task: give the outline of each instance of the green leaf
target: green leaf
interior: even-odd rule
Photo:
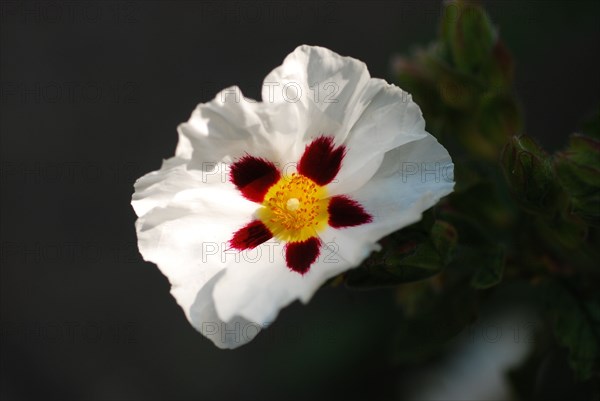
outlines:
[[[431,240],[444,265],[447,265],[451,260],[458,241],[458,234],[455,228],[448,222],[437,220],[432,227],[431,232]]]
[[[526,136],[520,136],[511,138],[502,152],[501,161],[504,174],[513,195],[528,212],[549,215],[553,215],[557,207],[555,196],[555,180],[551,162],[549,156],[530,138]]]
[[[471,284],[474,288],[481,289],[486,289],[499,284],[502,280],[505,263],[505,251],[503,247],[499,246],[492,250],[481,250],[477,258],[473,262],[478,264],[475,267],[475,273],[471,280]]]
[[[575,261],[577,256],[583,256],[580,254],[582,245],[585,240],[586,235],[588,231],[585,223],[578,219],[568,218],[559,215],[552,219],[537,220],[535,228],[541,238],[544,238],[548,243],[551,249],[556,250],[565,248],[570,252],[578,252],[578,255],[569,257],[571,264]]]
[[[448,203],[450,207],[441,209],[439,213],[440,218],[453,224],[459,233],[463,244],[481,245],[486,246],[497,243],[498,238],[506,236],[506,230],[514,221],[514,211],[505,199],[511,199],[507,196],[503,197],[497,186],[487,178],[478,182],[462,192],[455,192],[448,197]]]
[[[453,194],[461,193],[469,190],[478,184],[482,182],[482,176],[481,171],[479,171],[478,165],[467,159],[455,159],[454,174],[455,180],[456,182]]]
[[[598,343],[600,339],[596,337],[593,326],[595,325],[596,329],[600,328],[600,306],[597,304],[588,303],[582,306],[587,312],[574,313],[570,310],[562,309],[557,316],[555,323],[555,333],[559,342],[564,346],[568,347],[570,351],[570,363],[579,378],[583,380],[588,379],[591,375],[592,370],[598,359]]]
[[[346,286],[354,288],[372,288],[390,286],[422,280],[433,276],[441,272],[444,267],[451,261],[457,241],[457,232],[451,224],[441,221],[436,221],[432,223],[427,233],[422,231],[423,225],[427,225],[426,220],[390,236],[381,241],[383,247],[382,251],[371,255],[359,268],[349,271],[345,276]]]
[[[574,162],[581,165],[590,165],[599,168],[598,164],[600,161],[600,140],[587,136],[579,134],[572,134],[569,139],[569,146],[567,153]]]
[[[423,269],[412,266],[404,266],[401,268],[381,264],[372,266],[363,264],[364,265],[356,269],[352,270],[346,274],[346,284],[349,288],[364,289],[368,289],[388,287],[423,280],[436,275],[440,271]]]
[[[554,330],[557,342],[569,349],[569,362],[577,377],[581,380],[586,380],[590,378],[594,370],[598,368],[600,360],[600,299],[580,299],[568,288],[568,284],[555,281],[549,281],[545,283],[546,297],[549,306],[548,311],[554,324]]]
[[[558,154],[554,157],[554,166],[559,182],[570,198],[574,212],[589,223],[597,226],[600,225],[600,141],[586,136],[576,134],[571,136],[569,146],[566,151]]]

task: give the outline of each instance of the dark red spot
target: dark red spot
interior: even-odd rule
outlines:
[[[266,226],[260,220],[254,220],[247,225],[236,232],[234,234],[232,238],[229,242],[230,247],[239,250],[252,249],[272,238],[272,234]]]
[[[321,242],[317,237],[313,237],[301,242],[293,242],[287,243],[285,247],[286,253],[286,259],[287,265],[290,269],[303,275],[308,271],[311,265],[315,262],[319,255]]]
[[[331,198],[328,206],[329,220],[329,225],[334,228],[339,228],[356,226],[371,222],[373,217],[367,213],[359,203],[345,196],[341,195],[342,196],[335,196]]]
[[[298,167],[298,172],[303,175],[311,179],[319,185],[325,185],[329,183],[335,178],[341,167],[342,160],[345,154],[345,146],[340,146],[334,149],[333,138],[321,136],[306,146],[304,153],[301,158]]]
[[[280,177],[280,173],[273,163],[264,159],[251,156],[245,156],[240,159],[231,165],[230,178],[231,180],[241,192],[244,197],[252,201],[261,203],[269,188],[278,181]]]

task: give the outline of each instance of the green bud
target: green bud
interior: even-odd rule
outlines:
[[[493,144],[496,149],[500,149],[506,142],[506,138],[517,134],[521,128],[520,113],[518,108],[513,98],[509,96],[491,92],[482,97],[481,99],[478,117],[480,130],[483,137]]]
[[[514,77],[514,64],[513,59],[506,45],[499,39],[495,44],[492,50],[492,57],[493,59],[491,71],[490,82],[491,87],[509,89],[512,85]]]
[[[458,241],[458,234],[455,228],[448,222],[438,220],[432,225],[430,237],[433,245],[440,257],[440,259],[444,265],[447,265],[451,260]]]
[[[435,81],[426,67],[423,61],[424,57],[423,51],[416,53],[412,59],[399,56],[394,57],[391,65],[392,71],[399,86],[408,92],[412,94],[414,100],[420,107],[426,117],[431,116],[436,116],[440,114],[442,104],[437,93]]]
[[[487,289],[500,283],[502,279],[505,265],[505,251],[503,247],[499,246],[489,250],[480,249],[478,253],[479,259],[475,263],[477,264],[475,272],[471,279],[471,284],[474,288],[481,289]]]
[[[472,109],[476,103],[478,92],[477,88],[465,79],[448,73],[441,75],[439,80],[438,89],[439,95],[445,104],[452,108],[466,111]]]
[[[424,59],[424,63],[426,67],[431,73],[435,80],[438,94],[443,103],[453,109],[465,111],[470,111],[477,106],[477,102],[481,91],[481,86],[471,77],[453,68],[442,59],[434,52],[429,52]]]
[[[442,38],[445,45],[450,51],[453,65],[460,71],[469,75],[486,76],[492,64],[492,52],[497,36],[496,32],[483,8],[473,2],[459,1],[446,2],[441,27]]]
[[[560,184],[571,200],[573,212],[591,224],[600,225],[600,141],[583,135],[576,134],[571,136],[569,146],[566,151],[555,155],[554,164]]]
[[[503,171],[513,195],[522,205],[526,209],[534,213],[552,214],[555,209],[554,200],[554,175],[548,155],[530,138],[525,136],[511,138],[503,150],[501,160]]]

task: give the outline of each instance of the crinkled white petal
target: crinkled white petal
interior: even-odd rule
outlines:
[[[338,144],[343,142],[350,128],[360,116],[364,108],[363,93],[368,87],[370,76],[366,65],[357,59],[342,56],[326,48],[303,45],[287,56],[282,64],[267,75],[263,83],[262,94],[263,103],[272,104],[287,104],[295,107],[289,118],[296,118],[298,129],[295,140],[296,159],[300,157],[306,144],[319,135],[333,136]]]
[[[378,169],[386,152],[405,143],[421,139],[428,135],[425,131],[425,123],[420,109],[407,92],[380,79],[371,78],[365,64],[351,57],[344,57],[322,47],[300,46],[284,60],[283,64],[271,72],[264,80],[262,97],[264,101],[280,105],[292,102],[297,108],[290,118],[300,118],[297,124],[299,128],[293,154],[295,160],[300,158],[306,145],[320,135],[333,136],[337,145],[345,145],[347,152],[340,171],[334,182],[328,188],[331,194],[340,194],[360,188]],[[295,92],[305,94],[293,103]],[[327,94],[322,90],[327,87]]]
[[[262,103],[246,98],[238,87],[230,87],[218,93],[212,101],[198,106],[188,121],[179,126],[180,137],[177,156],[191,159],[189,168],[202,169],[222,168],[221,162],[230,163],[246,154],[268,159],[285,169],[296,164],[311,141],[322,135],[333,137],[337,145],[346,145],[347,153],[337,179],[330,186],[331,194],[343,193],[359,188],[377,171],[385,153],[395,147],[423,137],[425,124],[420,110],[407,92],[380,79],[371,78],[365,63],[350,57],[344,57],[325,48],[302,45],[287,56],[282,65],[274,69],[263,81]]]
[[[229,163],[246,154],[266,158],[276,163],[281,163],[287,160],[286,150],[294,143],[296,128],[296,121],[288,117],[288,104],[270,105],[244,98],[239,87],[230,87],[218,93],[212,101],[198,105],[187,122],[179,125],[180,145],[177,150],[177,156],[191,158],[190,169],[210,169],[222,162]]]
[[[173,295],[193,325],[202,332],[201,322],[215,323],[214,305],[198,306],[199,302],[209,300],[212,305],[212,294],[204,289],[207,283],[232,262],[224,256],[233,233],[248,223],[257,205],[238,195],[236,188],[219,174],[212,174],[186,169],[185,164],[178,164],[176,159],[163,163],[163,169],[149,174],[138,180],[132,203],[139,217],[136,223],[139,250],[145,260],[155,263],[171,283]],[[222,339],[218,336],[207,336],[221,347],[237,346],[237,343],[229,343],[229,338]]]
[[[377,241],[384,236],[420,219],[421,213],[452,190],[452,163],[445,149],[425,131],[425,124],[420,109],[406,92],[379,79],[371,79],[364,63],[320,47],[300,46],[265,78],[261,102],[245,99],[237,86],[223,90],[210,102],[198,106],[188,121],[178,126],[179,140],[175,157],[164,162],[160,170],[146,175],[136,182],[132,204],[139,217],[136,226],[140,251],[146,260],[156,263],[172,284],[172,293],[194,327],[221,348],[234,348],[251,340],[264,327],[275,319],[280,309],[297,299],[306,303],[326,280],[361,263],[378,246]],[[258,205],[246,200],[228,180],[229,165],[244,155],[264,157],[285,170],[298,162],[307,144],[320,135],[334,137],[336,145],[345,145],[347,152],[336,180],[327,186],[330,194],[346,194],[360,203],[375,218],[372,223],[345,229],[329,228],[319,235],[324,243],[319,258],[304,276],[286,267],[283,243],[272,240],[252,250],[241,251],[227,250],[227,243],[236,231],[251,221]],[[438,163],[440,179],[419,169],[420,164]]]
[[[370,86],[371,90],[366,92],[365,100],[367,104],[361,116],[352,127],[344,143],[347,151],[343,161],[341,169],[334,182],[328,186],[328,191],[332,194],[342,194],[351,192],[363,186],[379,168],[385,154],[389,151],[405,144],[423,139],[429,135],[425,130],[425,122],[420,109],[409,94],[396,86],[387,84],[384,80],[373,79]]]
[[[201,183],[196,180],[187,172],[182,167],[188,163],[188,160],[176,157],[164,161],[160,170],[149,173],[143,176],[136,181],[134,185],[135,192],[132,196],[132,206],[137,215],[141,216],[145,214],[153,208],[166,205],[177,193],[191,188],[198,187]]]
[[[216,284],[213,295],[218,315],[222,320],[227,321],[235,316],[240,316],[259,325],[268,325],[275,319],[280,309],[299,299],[307,302],[326,280],[352,267],[348,261],[338,257],[337,249],[331,249],[325,243],[317,260],[306,274],[302,275],[290,270],[286,265],[284,254],[284,244],[276,241],[271,241],[258,247],[246,256],[242,256],[241,262],[228,267],[223,276]]]
[[[422,139],[405,144],[387,153],[378,171],[361,189],[346,194],[361,204],[373,217],[372,223],[323,233],[327,241],[340,244],[339,251],[341,256],[358,264],[362,261],[361,256],[373,249],[373,243],[387,235],[420,220],[423,212],[433,206],[443,197],[452,192],[454,186],[453,171],[454,166],[446,149],[430,134]]]
[[[196,329],[220,348],[233,349],[245,344],[253,339],[266,325],[261,325],[238,316],[234,316],[226,321],[223,321],[217,314],[212,294],[215,285],[221,277],[225,270],[223,270],[214,276],[198,290],[188,287],[179,287],[173,290],[174,297],[185,297],[184,292],[190,292],[190,296],[195,296],[195,299],[190,308],[189,317],[191,323]]]

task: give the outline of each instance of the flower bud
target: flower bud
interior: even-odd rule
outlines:
[[[506,143],[506,138],[517,134],[521,128],[520,113],[517,105],[513,97],[507,95],[491,92],[481,97],[478,118],[482,136],[494,145],[495,149],[501,149],[502,145]]]
[[[442,37],[446,46],[450,49],[452,61],[458,70],[469,75],[481,75],[486,76],[490,69],[492,60],[492,52],[497,39],[497,34],[489,18],[481,6],[474,2],[464,1],[452,1],[446,3],[441,27]]]
[[[535,213],[552,213],[555,209],[553,193],[553,172],[549,157],[532,139],[526,136],[511,138],[503,150],[501,160],[504,173],[513,194],[518,201],[528,210]]]
[[[571,199],[573,212],[578,215],[589,223],[596,225],[600,225],[600,179],[600,141],[583,135],[575,134],[571,136],[569,146],[566,151],[557,154],[554,159],[554,163],[559,183]]]

